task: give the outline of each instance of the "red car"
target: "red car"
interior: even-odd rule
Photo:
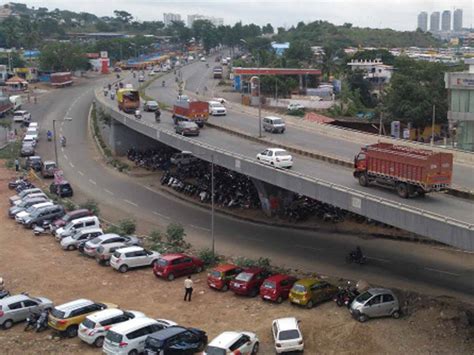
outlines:
[[[275,302],[280,303],[289,297],[289,293],[293,285],[297,280],[296,278],[288,275],[281,274],[277,274],[270,277],[265,280],[264,281],[260,288],[260,295],[263,300],[267,300]]]
[[[182,276],[189,275],[193,273],[198,273],[202,271],[204,267],[203,261],[198,258],[184,254],[180,253],[173,254],[162,255],[155,264],[153,270],[155,276],[159,277],[164,278],[170,281],[177,277]]]
[[[214,289],[223,291],[227,291],[229,287],[229,284],[243,269],[235,265],[229,264],[222,264],[214,268],[208,275],[207,282],[209,287]]]
[[[254,297],[258,295],[260,287],[265,279],[270,275],[265,269],[257,267],[252,267],[244,270],[236,276],[234,280],[230,282],[230,289],[236,294]]]

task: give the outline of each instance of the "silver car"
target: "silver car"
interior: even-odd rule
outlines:
[[[110,259],[113,253],[118,249],[123,248],[127,246],[125,243],[121,242],[115,242],[117,243],[113,243],[102,245],[97,248],[95,258],[98,263],[102,265],[106,265],[106,266],[110,265]]]
[[[354,299],[349,310],[353,317],[361,322],[364,322],[370,318],[390,316],[397,319],[400,317],[400,309],[399,302],[395,294],[391,290],[382,288],[371,288]]]
[[[109,234],[105,234],[97,237],[91,240],[87,241],[84,247],[84,254],[95,258],[97,249],[101,246],[119,242],[123,242],[128,246],[137,246],[141,245],[140,239],[135,236],[122,236],[115,234],[111,233]]]
[[[18,201],[24,198],[28,195],[34,193],[39,193],[44,192],[39,188],[29,188],[31,189],[26,189],[22,191],[18,194],[10,197],[9,199],[10,205],[14,205],[16,201]]]
[[[103,233],[102,229],[94,227],[94,228],[81,229],[71,236],[64,237],[60,242],[62,249],[71,251],[76,249],[82,243],[97,237],[104,234]]]
[[[11,328],[14,323],[24,321],[32,313],[39,313],[44,309],[52,309],[54,305],[52,301],[43,297],[31,297],[26,294],[21,294],[19,295],[11,296],[0,300],[0,326],[6,329]]]

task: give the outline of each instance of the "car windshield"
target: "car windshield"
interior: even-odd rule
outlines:
[[[285,151],[276,151],[275,154],[275,156],[286,156],[289,154]]]
[[[158,261],[158,265],[163,266],[163,267],[168,265],[168,261],[164,259],[159,259]]]
[[[116,258],[120,258],[121,254],[120,252],[116,251],[113,253],[113,256]]]
[[[366,301],[372,297],[373,295],[369,292],[368,291],[360,295],[356,298],[356,301],[362,303]]]
[[[211,276],[215,278],[220,278],[221,276],[221,272],[217,271],[215,271],[215,270],[211,272]]]
[[[92,329],[94,328],[96,323],[91,320],[87,318],[81,323],[87,328]]]
[[[263,284],[263,287],[266,288],[271,289],[275,289],[276,287],[276,286],[275,282],[267,281],[266,280]]]
[[[280,119],[274,119],[273,122],[273,124],[283,124],[284,122]]]
[[[306,292],[306,287],[300,284],[295,284],[292,289],[293,291],[298,292]]]
[[[205,351],[206,354],[209,355],[226,355],[226,350],[224,349],[213,346],[208,346]]]
[[[26,200],[21,201],[17,206],[20,207],[26,207],[28,203],[28,201]]]
[[[290,330],[285,330],[280,332],[278,336],[278,340],[289,340],[296,339],[300,338],[300,334],[299,334],[298,330],[294,329]]]
[[[35,205],[33,205],[29,207],[26,209],[27,214],[28,213],[32,213],[35,209],[35,207],[34,207]]]
[[[122,340],[123,336],[120,334],[113,331],[109,331],[106,336],[106,339],[112,342],[116,343],[120,343]]]
[[[90,243],[96,245],[94,244],[99,244],[101,242],[101,238],[99,237],[97,237],[93,239],[90,241]]]
[[[63,319],[65,314],[65,312],[57,309],[58,308],[53,308],[51,312],[51,315],[56,318]]]
[[[245,272],[241,272],[236,278],[236,280],[240,281],[244,281],[244,282],[248,281],[252,278],[253,274]]]
[[[163,342],[159,340],[152,337],[148,337],[145,343],[147,348],[149,348],[152,350],[157,350],[162,348],[164,344],[161,343]]]

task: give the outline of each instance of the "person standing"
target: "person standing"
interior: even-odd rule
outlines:
[[[18,158],[16,158],[14,162],[15,166],[15,169],[17,173],[19,170],[20,164]]]
[[[185,302],[188,298],[189,303],[191,300],[193,289],[193,282],[190,275],[188,277],[184,282],[185,291],[184,300]]]

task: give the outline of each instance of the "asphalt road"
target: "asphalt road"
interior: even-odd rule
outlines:
[[[359,150],[361,145],[346,139],[340,139],[328,136],[315,131],[309,131],[302,128],[291,126],[286,130],[284,134],[274,134],[266,133],[267,138],[270,136],[275,142],[297,146],[310,151],[315,151],[337,156],[351,161]],[[209,99],[221,95],[212,93],[217,91],[217,80],[212,79],[212,68],[216,64],[211,57],[207,62],[197,62],[180,69],[182,77],[186,84],[185,89],[192,92],[198,92],[202,95],[209,94]],[[225,121],[225,125],[245,132],[254,135],[258,134],[258,117],[230,108],[226,116],[218,116],[209,118],[214,122]],[[454,164],[453,179],[453,184],[470,190],[474,190],[474,166],[458,164]],[[174,77],[168,76],[166,89],[161,87],[161,80],[157,81],[147,89],[148,93],[171,105],[176,97],[176,89],[170,92],[169,88],[174,82]],[[205,85],[209,89],[204,91]],[[208,69],[206,63],[210,64]]]
[[[219,253],[252,257],[269,257],[274,264],[332,275],[338,275],[355,279],[363,279],[390,287],[402,287],[438,295],[453,295],[474,303],[474,282],[472,275],[474,268],[474,255],[445,248],[380,239],[365,239],[355,236],[334,233],[302,231],[249,223],[217,213],[215,221],[216,248]],[[87,131],[87,118],[92,96],[93,86],[102,82],[91,82],[87,85],[79,85],[68,88],[55,90],[41,97],[37,105],[25,106],[41,124],[42,136],[38,149],[44,159],[54,158],[53,144],[45,141],[46,130],[51,129],[53,119],[61,120],[65,117],[71,117],[72,121],[58,122],[58,134],[64,134],[68,140],[67,147],[59,150],[59,162],[67,177],[77,191],[130,217],[158,225],[165,225],[173,221],[181,223],[185,226],[190,241],[199,246],[210,245],[210,214],[208,210],[187,204],[164,193],[160,193],[132,178],[105,167],[90,141]],[[369,258],[369,263],[363,267],[345,264],[344,260],[346,253],[360,245]]]

